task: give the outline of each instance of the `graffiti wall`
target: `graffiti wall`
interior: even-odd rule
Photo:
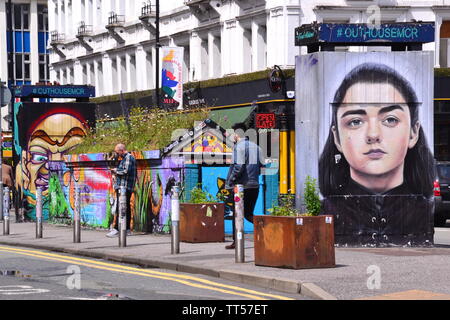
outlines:
[[[302,75],[297,84],[301,93],[296,106],[297,155],[298,159],[297,168],[299,184],[305,180],[306,175],[318,177],[320,190],[323,200],[323,213],[335,215],[336,243],[344,245],[384,246],[389,245],[425,245],[433,243],[433,199],[434,161],[429,146],[433,144],[433,60],[431,52],[384,52],[352,53],[323,52],[297,57],[297,73]],[[299,193],[303,188],[297,184]]]
[[[229,167],[225,166],[215,167],[205,166],[201,168],[202,172],[202,182],[203,190],[215,196],[220,193],[228,198],[225,202],[225,216],[228,217],[232,214],[234,204],[231,193],[225,188],[225,183]],[[261,175],[260,180],[260,190],[254,211],[254,215],[260,215],[264,214],[264,200],[265,196],[263,188],[263,178]],[[244,219],[244,231],[248,233],[253,233],[253,224]],[[232,232],[232,219],[225,219],[225,232],[231,234]]]
[[[72,219],[74,210],[76,185],[80,186],[81,206],[81,222],[91,226],[109,228],[113,222],[114,216],[118,209],[117,200],[110,169],[117,166],[117,162],[111,160],[108,154],[90,154],[88,155],[69,155],[65,157],[65,163],[52,163],[50,190],[50,217],[57,219]],[[170,198],[170,191],[173,185],[183,180],[183,174],[184,162],[182,158],[168,158],[160,159],[158,151],[150,151],[146,152],[131,152],[137,161],[138,173],[135,189],[131,199],[132,215],[131,226],[134,231],[169,233],[169,220],[171,207]]]
[[[44,209],[44,218],[48,219],[48,210],[49,204],[48,200],[50,175],[50,162],[59,161],[83,140],[95,120],[95,105],[88,103],[51,104],[22,102],[15,104],[14,113],[15,130],[14,135],[14,151],[18,161],[16,169],[16,186],[22,196],[26,210],[26,218],[35,220],[36,188],[41,187],[43,191]]]

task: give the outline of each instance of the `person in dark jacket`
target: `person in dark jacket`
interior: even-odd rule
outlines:
[[[123,186],[126,190],[126,225],[127,235],[131,235],[131,230],[130,226],[131,220],[131,197],[135,186],[137,174],[137,169],[136,160],[131,153],[126,150],[126,146],[123,144],[117,144],[114,150],[117,154],[122,159],[119,164],[118,168],[111,169],[112,173],[116,176],[114,183],[114,187],[116,195],[116,200],[117,206],[119,206],[120,190]],[[117,210],[117,216],[115,220],[115,224],[113,230],[107,234],[107,237],[117,237],[119,233],[119,210]]]
[[[253,223],[253,213],[259,194],[259,178],[261,171],[262,161],[261,154],[261,150],[259,146],[244,136],[247,129],[246,125],[242,123],[233,124],[235,146],[233,150],[232,162],[229,169],[226,181],[226,187],[233,196],[234,200],[234,187],[237,185],[244,185],[244,216],[247,221]],[[226,249],[235,249],[235,214],[233,214],[233,219],[232,223],[233,231],[233,244],[226,246]]]

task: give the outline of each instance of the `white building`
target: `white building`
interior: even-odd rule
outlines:
[[[371,5],[379,5],[382,22],[436,21],[436,42],[425,45],[424,50],[436,50],[435,66],[446,67],[450,65],[449,37],[450,33],[450,0],[244,0],[161,0],[160,41],[162,46],[181,46],[185,48],[185,81],[196,81],[262,70],[272,66],[293,67],[294,57],[300,53],[300,48],[294,47],[294,31],[297,26],[315,21],[330,22],[365,23],[375,11],[367,11]],[[64,84],[89,84],[97,86],[97,96],[155,88],[155,37],[154,0],[147,3],[137,0],[49,0],[49,30],[53,31],[50,42],[52,51],[50,72],[51,80]],[[351,48],[348,50],[367,50],[367,48]]]

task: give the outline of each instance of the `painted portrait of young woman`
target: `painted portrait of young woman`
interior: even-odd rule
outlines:
[[[319,186],[323,199],[323,213],[335,214],[335,227],[336,243],[343,245],[387,245],[427,245],[433,243],[433,198],[434,162],[419,116],[421,105],[413,88],[413,84],[391,67],[380,63],[367,62],[356,66],[345,76],[335,93],[330,107],[332,112],[329,135],[319,159]]]

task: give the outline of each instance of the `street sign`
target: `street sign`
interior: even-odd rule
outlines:
[[[373,27],[365,23],[353,24],[325,23],[316,23],[299,26],[295,31],[295,45],[300,46],[324,43],[330,43],[338,45],[391,45],[397,43],[408,43],[423,44],[435,41],[435,26],[434,22],[397,22],[393,23],[382,24],[377,27]]]
[[[5,106],[9,104],[11,100],[12,97],[11,92],[8,87],[1,86],[0,89],[2,91],[0,94],[0,100],[1,98],[0,104],[1,106]]]

